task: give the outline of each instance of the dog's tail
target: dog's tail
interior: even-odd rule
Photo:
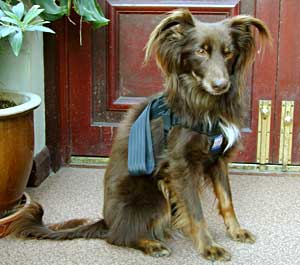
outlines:
[[[59,240],[63,240],[81,238],[94,238],[105,239],[107,234],[109,230],[103,219],[100,220],[94,223],[90,223],[85,219],[78,219],[72,220],[59,224],[49,225],[45,225],[42,220],[43,215],[44,211],[40,204],[33,202],[24,210],[20,218],[15,221],[9,226],[9,230],[10,234],[19,238],[46,239]]]

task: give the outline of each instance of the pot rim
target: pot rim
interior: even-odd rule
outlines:
[[[25,102],[16,106],[3,109],[0,109],[0,118],[3,117],[13,116],[22,113],[33,110],[38,107],[41,103],[41,98],[37,95],[33,93],[29,92],[24,92],[13,90],[4,90],[0,89],[0,93],[8,94],[13,95],[23,96],[25,100]]]
[[[25,195],[26,201],[24,205],[24,206],[14,213],[8,216],[1,219],[0,220],[0,225],[3,225],[10,221],[14,220],[19,217],[22,212],[27,208],[28,208],[31,203],[31,199],[28,193],[24,192],[23,195],[24,197]]]

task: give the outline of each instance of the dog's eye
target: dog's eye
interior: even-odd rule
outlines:
[[[195,53],[196,55],[201,56],[207,56],[207,51],[204,49],[201,48],[195,51]]]

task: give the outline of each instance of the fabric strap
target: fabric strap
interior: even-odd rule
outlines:
[[[154,169],[155,165],[155,161],[153,151],[152,139],[150,122],[150,118],[151,102],[144,110],[133,124],[130,130],[129,140],[128,147],[128,169],[130,174],[134,176],[144,175],[148,175],[152,173]]]

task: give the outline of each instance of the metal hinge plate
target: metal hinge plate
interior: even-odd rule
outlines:
[[[271,113],[271,107],[272,103],[271,100],[260,100],[259,102],[259,106],[258,127],[257,148],[257,163],[262,164],[270,163],[269,162],[269,157],[270,139],[270,135]]]
[[[291,164],[292,155],[292,151],[293,129],[294,107],[294,101],[282,101],[281,122],[280,133],[280,137],[279,158],[279,163],[285,166],[289,164]]]

